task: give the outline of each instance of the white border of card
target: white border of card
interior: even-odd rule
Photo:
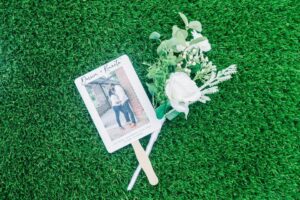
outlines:
[[[127,55],[124,55],[116,59],[91,71],[84,75],[76,78],[75,83],[95,125],[106,147],[107,151],[111,153],[140,139],[160,128],[160,124],[157,118],[153,107],[149,100],[137,75]],[[135,93],[147,116],[149,121],[142,126],[132,130],[133,131],[121,137],[112,141],[110,138],[102,120],[101,119],[91,98],[89,95],[85,85],[103,76],[103,73],[107,73],[112,72],[121,67],[124,69],[126,76],[128,76],[131,85]]]

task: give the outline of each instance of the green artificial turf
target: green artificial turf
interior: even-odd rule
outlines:
[[[0,84],[0,199],[221,199],[300,199],[300,134],[299,123],[299,64],[300,2],[295,0],[198,0],[179,0],[171,2],[166,0],[132,1],[61,1],[61,2],[2,0],[0,10],[1,19],[0,28]],[[158,31],[166,37],[170,37],[171,27],[175,24],[183,24],[178,14],[179,10],[192,20],[200,20],[203,26],[203,34],[208,37],[212,45],[212,51],[207,54],[216,65],[223,68],[233,63],[238,64],[238,72],[231,81],[222,84],[220,92],[212,96],[212,101],[206,104],[194,104],[186,122],[182,115],[171,122],[166,123],[151,155],[151,160],[160,182],[155,188],[149,185],[144,174],[141,174],[133,191],[127,192],[126,187],[137,164],[132,148],[127,147],[113,154],[107,152],[73,82],[75,78],[123,54],[128,54],[143,84],[145,84],[147,68],[142,65],[143,61],[154,62],[156,57],[155,50],[158,45],[147,38],[152,31]]]

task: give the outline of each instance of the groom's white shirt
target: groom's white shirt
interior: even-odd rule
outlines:
[[[121,104],[125,103],[126,100],[127,102],[128,98],[123,88],[119,85],[115,85],[114,87],[116,95],[118,96],[121,102]]]
[[[110,99],[112,104],[112,106],[119,106],[121,102],[120,101],[117,95],[111,95]]]

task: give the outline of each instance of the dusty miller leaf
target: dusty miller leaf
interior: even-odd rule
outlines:
[[[149,37],[149,39],[158,40],[160,38],[160,34],[157,32],[152,32]]]
[[[175,24],[172,28],[172,35],[173,37],[178,39],[181,40],[185,40],[188,36],[188,32],[186,30],[178,28]]]
[[[185,25],[187,27],[189,23],[188,24],[188,19],[187,18],[183,13],[179,12],[179,14]]]
[[[165,39],[164,42],[163,40],[159,46],[158,45],[157,52],[158,55],[164,55],[167,51],[167,47],[168,49],[167,45],[167,41]]]
[[[190,43],[190,45],[192,45],[196,44],[205,40],[207,40],[207,38],[205,37],[198,37],[200,38],[193,39]]]
[[[202,26],[200,22],[198,21],[191,21],[188,25],[188,27],[199,32],[203,31],[202,30]]]

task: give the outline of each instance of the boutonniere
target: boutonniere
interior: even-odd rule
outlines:
[[[171,120],[178,116],[180,113],[184,113],[186,120],[190,111],[188,106],[196,102],[205,103],[211,100],[210,95],[219,91],[219,84],[232,78],[232,75],[237,72],[236,65],[231,65],[224,69],[218,70],[216,65],[213,64],[205,54],[211,50],[211,45],[206,37],[202,35],[202,24],[198,21],[189,21],[183,13],[179,13],[184,25],[183,29],[176,25],[172,26],[172,33],[170,38],[166,39],[162,39],[161,34],[154,32],[150,34],[149,38],[159,43],[157,50],[158,57],[154,63],[144,63],[148,68],[147,78],[148,78],[147,86],[151,96],[152,105],[156,108],[156,115],[161,121],[161,127],[166,119]],[[149,154],[160,132],[160,129],[152,134],[145,153]],[[138,167],[135,172],[127,189],[131,190],[136,180],[141,169]]]

